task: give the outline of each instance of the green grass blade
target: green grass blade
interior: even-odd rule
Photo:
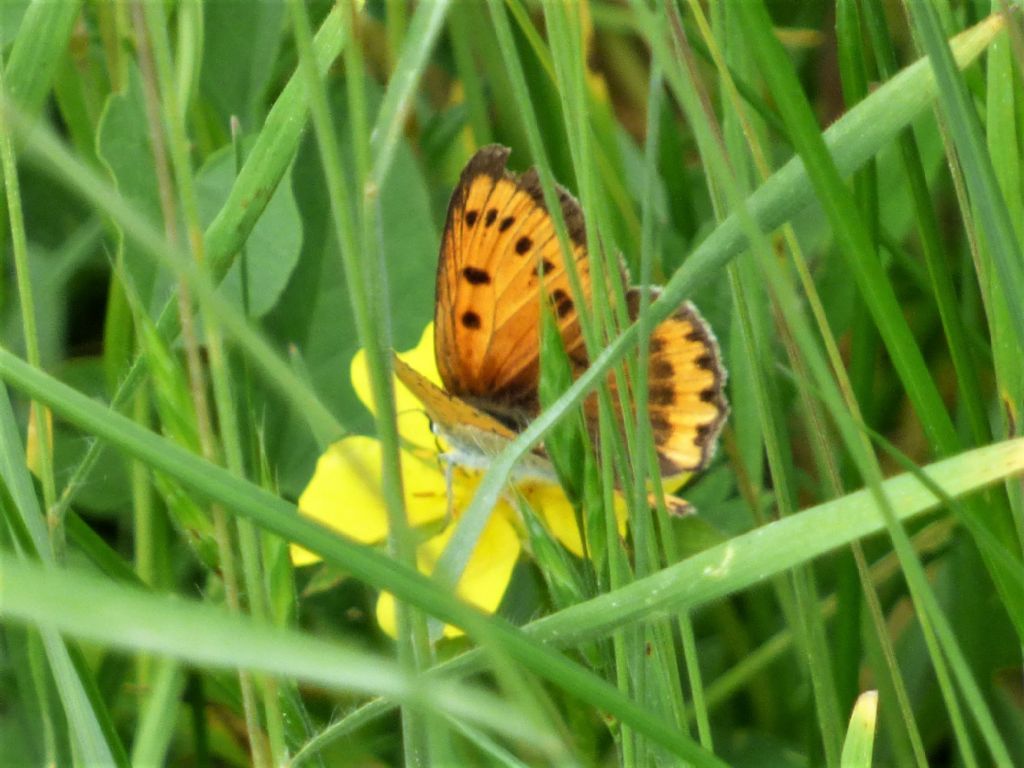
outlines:
[[[427,59],[442,29],[451,0],[436,0],[419,5],[414,12],[400,57],[391,76],[390,81],[371,133],[371,140],[374,157],[372,169],[366,180],[379,189],[387,176],[410,104],[414,89],[418,84],[427,63]]]
[[[538,732],[535,722],[527,723],[490,695],[463,685],[431,682],[429,698],[415,680],[401,672],[393,661],[349,646],[306,636],[296,632],[258,625],[247,619],[207,605],[147,593],[101,580],[83,573],[56,571],[13,561],[8,555],[0,558],[6,617],[128,650],[157,653],[199,665],[228,669],[241,668],[281,675],[328,688],[389,697],[421,707],[437,706],[440,710],[508,736],[535,742],[542,750],[549,747],[544,742],[557,739],[552,733]]]
[[[872,764],[872,752],[874,743],[878,701],[878,691],[866,691],[858,698],[852,714],[843,747],[841,758],[841,768],[869,768]]]
[[[242,347],[266,378],[310,425],[314,433],[326,439],[339,437],[346,431],[336,417],[258,332],[252,329],[241,312],[217,292],[210,279],[179,252],[168,245],[160,232],[91,169],[78,161],[52,133],[40,127],[34,130],[17,117],[13,127],[30,134],[25,152],[44,168],[113,218],[139,243],[143,251],[186,281],[191,289],[205,302],[237,344]],[[167,304],[157,324],[163,330],[167,319],[175,314]]]
[[[76,748],[83,759],[96,764],[128,764],[125,752],[118,738],[108,711],[97,694],[92,675],[77,649],[67,647],[62,638],[49,626],[40,626],[40,637]],[[14,503],[12,510],[7,503],[3,505],[7,513],[20,515],[19,523],[29,534],[34,550],[20,553],[21,560],[37,560],[52,568],[54,560],[44,517],[27,467],[24,462],[24,452],[9,399],[5,388],[0,394],[0,471],[5,489]],[[5,553],[6,559],[13,559],[14,555]]]
[[[204,246],[210,270],[216,281],[223,277],[295,156],[305,129],[308,98],[303,73],[295,72],[271,108],[222,208],[205,230]],[[335,7],[324,20],[314,40],[314,46],[317,68],[322,77],[343,49],[344,37],[341,8]]]
[[[37,113],[42,106],[64,55],[74,24],[83,4],[80,0],[69,0],[58,3],[31,3],[21,22],[16,40],[9,54],[5,67],[5,76],[7,92],[25,111],[33,114]]]
[[[994,263],[1007,304],[1019,347],[1024,350],[1024,303],[1019,300],[1024,287],[1024,270],[1020,259],[1021,249],[982,134],[982,128],[965,83],[958,71],[952,54],[943,34],[934,8],[927,2],[912,1],[908,3],[916,32],[932,66],[939,88],[939,99],[955,143],[984,241]]]
[[[879,532],[884,526],[869,489],[864,489],[816,506],[734,538],[624,588],[534,622],[532,631],[545,640],[560,644],[582,642],[611,627],[662,610],[680,610],[700,605],[747,587],[854,540]],[[1000,480],[1021,474],[1024,464],[1024,439],[1017,439],[970,451],[925,467],[924,472],[950,496],[955,498]],[[912,475],[904,474],[884,481],[881,487],[892,503],[900,520],[908,520],[934,507],[939,500]]]

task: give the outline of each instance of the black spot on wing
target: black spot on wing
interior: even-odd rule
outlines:
[[[547,259],[543,259],[540,264],[535,267],[534,274],[538,276],[542,274],[549,275],[554,271],[555,265]]]
[[[560,318],[563,318],[571,312],[574,308],[574,304],[571,298],[567,295],[565,291],[561,289],[557,289],[553,292],[551,297],[555,305],[556,312]]]
[[[662,385],[652,386],[649,391],[648,398],[648,402],[654,406],[672,406],[675,402],[675,388],[671,385],[666,384]]]
[[[577,200],[561,185],[555,184],[555,189],[569,236],[575,245],[586,246],[586,238],[585,221],[583,212]],[[529,194],[538,205],[548,210],[536,168],[531,168],[519,178],[520,187]]]
[[[467,282],[473,285],[481,285],[488,284],[492,281],[489,273],[484,270],[475,267],[467,266],[462,271],[463,276]]]
[[[650,374],[652,378],[660,379],[671,378],[675,372],[672,363],[666,360],[656,360],[651,362],[650,369]]]
[[[481,328],[481,317],[475,312],[469,310],[464,312],[461,318],[461,321],[464,327],[468,329],[475,330]]]

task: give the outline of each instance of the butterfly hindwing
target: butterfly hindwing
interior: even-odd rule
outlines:
[[[655,327],[650,336],[647,371],[648,413],[662,478],[703,470],[712,458],[719,433],[728,415],[728,405],[724,395],[726,373],[721,361],[717,342],[708,324],[690,302],[685,302],[668,318]],[[619,424],[624,420],[618,383],[624,380],[632,391],[627,371],[609,374],[608,383]],[[646,290],[653,299],[661,292],[656,288],[631,288],[626,295],[631,320],[637,320],[641,291]],[[598,405],[596,396],[592,395],[585,401],[585,411],[591,435],[598,435]],[[625,402],[635,402],[635,395],[631,392]]]
[[[536,414],[539,365],[539,325],[542,289],[554,308],[568,354],[583,356],[583,343],[572,292],[553,221],[545,206],[535,169],[518,176],[505,170],[509,149],[492,145],[479,150],[464,169],[449,206],[438,269],[435,341],[438,369],[449,392],[495,411],[528,417]],[[561,205],[584,295],[589,297],[590,279],[582,211],[573,197],[559,187]]]
[[[721,361],[717,341],[708,324],[690,302],[686,302],[654,329],[649,340],[648,375],[648,407],[655,444],[659,456],[661,475],[666,476],[704,469],[712,458],[719,434],[728,414],[728,405],[724,395],[726,373]],[[631,289],[628,299],[632,310],[638,305],[638,289]]]

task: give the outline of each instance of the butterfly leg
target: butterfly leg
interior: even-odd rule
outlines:
[[[673,517],[685,517],[696,513],[696,509],[692,504],[681,497],[672,494],[666,493],[662,497],[667,513]],[[658,499],[652,491],[647,498],[648,504],[653,508],[658,507]]]

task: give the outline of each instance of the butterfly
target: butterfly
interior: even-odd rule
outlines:
[[[483,467],[539,412],[540,340],[542,301],[546,297],[576,376],[589,366],[578,312],[555,223],[546,207],[535,167],[518,176],[505,168],[510,149],[491,144],[480,149],[465,166],[449,203],[437,270],[434,336],[436,362],[443,389],[395,356],[395,375],[421,402],[436,431],[453,448],[448,457],[465,466]],[[723,390],[726,378],[715,336],[695,307],[687,301],[652,331],[649,342],[648,409],[662,477],[700,471],[709,464],[729,409]],[[583,213],[576,199],[560,186],[556,188],[584,300],[590,301],[592,284]],[[542,446],[523,458],[517,472],[553,480],[553,469]],[[642,289],[632,287],[626,295],[631,320],[638,314]],[[596,436],[596,403],[591,397],[584,407],[590,432]]]

